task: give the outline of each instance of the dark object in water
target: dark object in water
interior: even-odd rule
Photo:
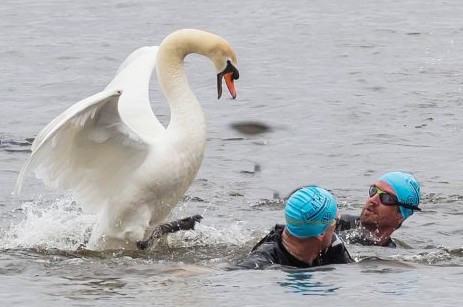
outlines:
[[[151,235],[147,240],[139,241],[136,244],[138,249],[144,250],[152,246],[155,240],[169,233],[173,233],[182,230],[194,230],[195,222],[199,222],[204,218],[200,215],[195,215],[190,217],[189,217],[164,224],[157,226],[156,227]]]
[[[20,140],[7,139],[1,140],[0,138],[0,145],[2,145],[4,147],[9,145],[18,146],[30,146],[32,143],[34,139],[32,138],[27,138],[23,140]]]
[[[27,138],[23,140],[5,139],[0,139],[0,148],[7,152],[31,152],[30,147],[34,139],[32,138]]]
[[[254,169],[253,171],[241,170],[240,173],[245,174],[249,174],[253,175],[261,171],[261,167],[260,164],[256,163],[254,165]]]
[[[262,123],[247,121],[245,122],[240,122],[234,123],[230,125],[232,129],[236,130],[241,133],[243,134],[250,135],[255,135],[264,133],[272,131],[271,130],[271,128],[267,125]]]

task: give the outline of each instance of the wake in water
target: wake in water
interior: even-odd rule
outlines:
[[[0,250],[7,251],[21,251],[34,254],[63,256],[67,258],[93,257],[98,258],[124,257],[141,258],[147,258],[159,261],[169,260],[174,262],[199,263],[214,263],[220,266],[225,265],[244,255],[249,249],[248,243],[253,240],[252,233],[246,229],[246,222],[236,222],[230,225],[208,225],[206,213],[205,216],[206,221],[195,226],[195,230],[177,232],[169,234],[160,238],[155,247],[146,251],[129,251],[121,250],[93,251],[83,248],[83,243],[87,241],[96,222],[96,216],[84,213],[78,205],[68,196],[51,202],[40,199],[22,204],[19,210],[23,218],[13,221],[10,226],[0,230]],[[177,213],[183,215],[182,206],[188,204],[181,204]]]
[[[19,140],[8,138],[4,136],[0,135],[0,149],[5,151],[8,152],[23,152],[30,153],[31,151],[30,147],[35,139],[31,138],[19,139]]]

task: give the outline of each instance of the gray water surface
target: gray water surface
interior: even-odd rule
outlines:
[[[463,208],[462,109],[463,7],[459,1],[286,1],[106,1],[6,1],[0,2],[0,91],[3,97],[0,107],[0,300],[4,306],[262,306],[333,304],[341,306],[454,306],[460,304],[463,258]],[[228,40],[238,53],[238,100],[216,100],[215,73],[208,60],[194,55],[186,59],[190,82],[206,114],[208,125],[208,147],[199,175],[184,200],[175,209],[172,219],[200,213],[205,218],[195,231],[173,234],[152,253],[115,251],[99,253],[77,249],[93,226],[94,217],[83,213],[68,194],[48,190],[30,175],[20,197],[10,196],[19,170],[28,156],[29,145],[26,139],[34,137],[42,127],[72,104],[103,89],[127,54],[144,45],[158,45],[165,36],[178,28],[197,28],[217,33]],[[315,183],[334,191],[343,213],[358,213],[366,198],[368,185],[384,172],[394,170],[412,171],[422,185],[423,211],[410,218],[394,236],[401,244],[399,249],[347,246],[358,263],[307,270],[227,271],[223,268],[242,257],[274,223],[283,222],[281,199],[298,186]],[[150,95],[153,107],[161,121],[168,124],[169,110],[153,77]],[[256,134],[244,134],[233,127],[242,122],[258,122],[269,128]]]

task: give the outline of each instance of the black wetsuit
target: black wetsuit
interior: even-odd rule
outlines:
[[[365,237],[361,232],[355,231],[361,227],[360,222],[360,218],[361,217],[347,214],[343,214],[337,222],[335,230],[335,233],[339,235],[342,239],[348,243],[352,244],[356,244],[356,243],[367,246],[378,245],[374,241],[370,239]],[[385,247],[389,247],[396,248],[396,245],[390,237],[382,246]]]
[[[233,267],[236,269],[263,269],[273,264],[303,268],[332,264],[338,264],[349,263],[353,261],[342,241],[334,233],[333,236],[331,246],[324,251],[311,263],[305,263],[291,255],[282,244],[282,233],[285,226],[277,224],[271,232],[255,245],[248,256],[239,262]]]

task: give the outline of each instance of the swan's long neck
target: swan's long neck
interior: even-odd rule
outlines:
[[[202,110],[195,96],[191,90],[188,83],[184,68],[184,59],[188,54],[195,53],[210,57],[209,52],[212,49],[216,35],[197,30],[181,30],[169,35],[161,44],[157,55],[156,68],[158,79],[165,96],[169,103],[171,110],[171,121],[168,129],[187,129],[195,127],[195,130],[200,129],[205,129],[206,124]],[[190,131],[190,136],[196,131]]]

